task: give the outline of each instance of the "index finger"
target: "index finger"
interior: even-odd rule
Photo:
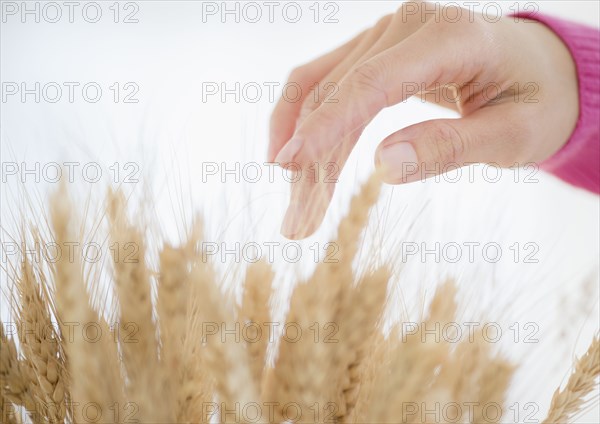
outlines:
[[[429,85],[441,78],[445,78],[440,71],[440,64],[447,63],[444,57],[449,50],[440,46],[439,39],[427,32],[419,31],[397,45],[375,56],[352,71],[340,84],[336,102],[325,103],[308,116],[285,147],[281,151],[275,161],[285,164],[293,163],[302,170],[302,178],[292,185],[290,203],[282,228],[282,233],[289,238],[303,238],[308,236],[319,227],[334,192],[334,184],[315,179],[305,173],[310,166],[322,166],[332,162],[338,165],[337,176],[340,173],[350,153],[366,125],[384,108],[404,100],[417,93],[408,89],[404,82],[419,81]]]
[[[309,93],[311,87],[318,83],[345,57],[349,54],[365,35],[365,31],[343,45],[328,53],[292,71],[288,79],[287,84],[295,84],[301,94],[293,101],[285,98],[284,92],[272,112],[270,124],[270,136],[268,152],[268,160],[273,161],[276,155],[293,134],[296,126],[296,121],[304,100]]]

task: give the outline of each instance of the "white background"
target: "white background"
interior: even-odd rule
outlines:
[[[226,163],[228,167],[266,161],[269,115],[273,107],[264,83],[284,83],[291,69],[335,47],[401,6],[397,1],[337,1],[336,23],[323,23],[326,12],[336,10],[321,3],[319,22],[314,22],[313,2],[301,2],[302,18],[296,23],[287,23],[278,7],[270,24],[265,13],[259,23],[238,22],[229,14],[224,24],[220,14],[203,18],[201,2],[138,1],[137,23],[113,23],[112,2],[102,2],[102,19],[92,24],[82,19],[82,6],[75,10],[74,23],[69,23],[65,6],[59,23],[35,22],[34,16],[4,16],[1,25],[1,82],[34,83],[94,82],[102,86],[102,98],[95,104],[85,101],[77,88],[73,104],[66,100],[66,89],[58,103],[21,101],[17,95],[1,100],[1,161],[29,167],[73,161],[79,163],[72,190],[99,200],[114,173],[108,167],[118,162],[123,189],[137,199],[144,199],[163,229],[156,239],[178,239],[192,210],[203,210],[207,221],[207,239],[231,247],[236,242],[288,242],[278,234],[289,190],[279,172],[273,184],[265,174],[258,182],[237,181],[231,176],[206,176],[203,183],[202,162]],[[469,181],[466,168],[456,184],[446,179],[385,189],[376,210],[362,257],[391,258],[397,271],[390,296],[402,300],[411,317],[416,318],[423,300],[442,279],[453,276],[460,283],[465,321],[483,318],[501,323],[506,333],[498,346],[521,363],[508,403],[521,402],[519,421],[525,420],[524,402],[537,402],[540,410],[530,418],[542,420],[552,393],[567,373],[573,354],[584,350],[598,326],[599,197],[573,188],[548,175],[536,172],[533,183],[524,183],[526,172],[517,175],[505,169],[498,183],[486,182],[481,166],[470,169],[475,181]],[[374,148],[386,135],[409,124],[438,117],[454,117],[451,112],[414,100],[383,111],[364,133],[345,170],[324,225],[315,236],[302,243],[302,259],[295,265],[284,259],[282,251],[276,249],[274,265],[279,274],[280,304],[286,298],[293,276],[305,274],[313,264],[311,246],[328,241],[351,195],[372,169]],[[3,241],[14,231],[24,187],[36,205],[58,185],[47,181],[35,182],[33,175],[8,175],[4,170],[1,194]],[[414,255],[404,262],[401,252],[407,245],[434,248],[435,243],[499,243],[503,256],[495,263],[484,259],[482,249],[476,249],[474,262],[468,260],[466,247],[459,262]],[[598,1],[549,1],[535,3],[541,11],[598,27]],[[259,102],[211,97],[203,103],[202,90],[205,82],[239,84],[257,83],[264,88]],[[113,83],[136,83],[138,103],[113,102]],[[535,323],[537,343],[510,342],[514,334],[507,328],[516,322],[521,329],[528,322]],[[80,172],[84,164],[92,162],[101,165],[104,179],[97,183],[86,182]],[[138,183],[124,183],[126,162],[139,167]],[[524,263],[524,243],[535,243],[537,263]],[[239,272],[230,259],[221,265],[229,284]],[[389,311],[392,318],[399,319],[403,309],[398,302]],[[121,3],[119,21],[134,9]],[[597,410],[579,422],[599,422]],[[521,243],[519,261],[514,261],[513,243]],[[501,2],[506,13],[517,2]],[[42,220],[37,205],[31,219]],[[3,272],[1,285],[6,292],[6,276]],[[87,215],[100,216],[94,208]]]

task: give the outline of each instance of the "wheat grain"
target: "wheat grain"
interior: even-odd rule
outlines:
[[[3,423],[13,424],[17,424],[17,419],[15,415],[15,411],[12,403],[6,398],[4,384],[3,380],[0,384],[0,417]]]
[[[34,423],[43,422],[38,410],[36,401],[28,384],[28,379],[24,374],[23,365],[19,359],[15,343],[13,339],[5,334],[3,325],[0,325],[0,339],[1,343],[0,348],[0,384],[2,387],[2,395],[6,403],[14,403],[25,408]]]

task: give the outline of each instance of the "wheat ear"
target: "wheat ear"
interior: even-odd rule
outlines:
[[[430,304],[427,318],[423,324],[418,326],[415,332],[403,336],[402,342],[394,346],[390,367],[391,375],[380,374],[376,377],[376,381],[372,396],[373,400],[368,416],[370,422],[394,422],[399,419],[403,422],[413,422],[417,417],[405,409],[408,404],[419,404],[426,396],[427,388],[433,384],[437,376],[437,369],[447,360],[449,353],[448,343],[444,340],[430,341],[423,332],[424,328],[431,328],[436,325],[444,324],[453,320],[456,312],[456,305],[455,298],[456,288],[452,282],[447,282],[438,288]]]
[[[201,322],[204,346],[201,350],[207,373],[213,381],[220,402],[221,410],[231,411],[238,407],[242,409],[253,403],[258,401],[258,389],[252,377],[247,352],[239,338],[239,333],[234,335],[228,335],[224,330],[230,331],[236,327],[233,308],[222,294],[216,284],[216,280],[212,271],[208,266],[192,268],[191,280],[194,287],[194,300]],[[244,417],[237,417],[240,423],[245,423]]]
[[[108,413],[112,405],[120,400],[117,395],[124,383],[118,379],[118,374],[108,368],[111,364],[106,359],[109,353],[106,345],[110,342],[105,335],[101,335],[99,342],[90,342],[82,326],[98,326],[99,317],[92,307],[82,275],[82,267],[78,256],[63,255],[55,262],[54,273],[56,300],[56,306],[59,313],[58,319],[68,358],[71,381],[71,401],[80,405],[94,404],[104,413]],[[73,230],[72,206],[63,184],[51,199],[51,219],[55,242],[66,251],[69,243],[80,242],[80,239]],[[76,414],[75,420],[86,419],[80,414]]]
[[[261,260],[255,263],[250,264],[246,272],[245,280],[243,290],[242,302],[239,308],[238,313],[239,320],[242,327],[247,326],[254,329],[247,338],[246,343],[253,377],[258,388],[260,386],[265,365],[266,356],[269,340],[269,336],[266,332],[265,324],[270,323],[270,314],[269,303],[272,293],[272,284],[274,276],[273,270],[266,261]]]
[[[65,344],[69,339],[62,336],[60,326],[51,325],[53,336],[57,342],[56,348],[58,354],[57,359],[60,377],[59,378],[62,383],[66,405],[67,420],[73,418],[72,403],[70,401],[69,382],[70,378],[67,367],[67,357]],[[38,264],[35,268],[35,275],[37,287],[40,288],[40,300],[45,306],[50,316],[55,318],[59,315],[56,310],[55,291],[55,286],[52,281],[52,265],[48,269],[47,264]],[[39,229],[36,227],[31,229],[36,249],[47,244],[41,234]],[[39,250],[36,254],[40,257],[43,256]],[[60,388],[58,384],[56,388]]]
[[[353,283],[352,263],[356,255],[361,234],[367,222],[370,209],[378,199],[381,185],[380,175],[377,173],[372,175],[362,187],[359,193],[353,197],[348,214],[340,222],[336,239],[332,245],[338,249],[338,257],[319,263],[313,274],[306,283],[300,283],[293,291],[285,326],[293,325],[297,327],[302,335],[298,340],[282,338],[273,369],[268,370],[264,387],[264,400],[283,406],[292,402],[298,405],[303,416],[318,419],[323,415],[321,410],[315,417],[314,405],[324,406],[336,401],[336,396],[339,373],[338,365],[333,362],[341,355],[336,344],[323,339],[323,335],[329,327],[336,325],[342,297],[346,296]],[[283,410],[277,408],[275,422],[287,419]],[[314,342],[315,324],[318,328],[318,340]]]
[[[170,405],[175,411],[177,399],[176,391],[180,388],[181,372],[181,354],[186,326],[187,305],[189,298],[189,280],[188,261],[183,249],[165,245],[159,253],[160,273],[158,280],[157,296],[157,310],[160,330],[161,350],[161,368],[160,372],[166,392],[164,402]]]
[[[174,420],[173,409],[164,406],[162,388],[156,384],[156,374],[160,371],[158,353],[158,334],[153,318],[153,309],[151,295],[151,272],[146,263],[146,245],[140,229],[130,223],[126,215],[126,203],[122,192],[108,193],[108,213],[112,246],[116,246],[114,261],[114,279],[119,307],[119,342],[128,382],[126,389],[127,399],[136,403],[139,408],[139,418],[145,422],[169,422]]]
[[[30,387],[36,398],[40,400],[39,405],[44,407],[43,413],[50,423],[58,423],[64,421],[66,415],[65,392],[66,385],[64,376],[65,372],[59,357],[59,338],[55,331],[48,306],[42,297],[38,279],[29,260],[24,259],[21,269],[21,273],[17,280],[17,286],[20,296],[20,301],[18,307],[18,325],[22,350]]]
[[[349,417],[344,419],[349,423],[366,423],[368,418],[367,415],[372,403],[372,396],[376,378],[386,370],[389,370],[390,362],[390,354],[394,350],[393,346],[399,342],[397,338],[385,337],[380,327],[378,328],[374,335],[362,368],[360,371],[360,384],[354,407],[350,412]],[[392,333],[397,334],[398,330],[393,328]]]
[[[202,288],[213,283],[214,274],[209,265],[195,260],[190,278],[191,284],[191,293],[187,311],[187,321],[186,332],[183,344],[181,384],[178,393],[178,422],[185,423],[209,423],[212,417],[216,413],[214,409],[213,397],[215,382],[209,368],[210,361],[206,358],[206,346],[203,346],[203,331],[204,327],[203,316],[204,305],[207,300]]]
[[[193,310],[190,314],[193,318],[188,322],[187,331],[183,346],[181,384],[178,390],[177,417],[177,422],[184,423],[209,423],[215,413],[213,396],[215,384],[209,371],[202,344],[202,323],[197,318],[198,312]],[[190,309],[197,309],[194,305]]]
[[[542,423],[546,424],[565,423],[569,422],[572,417],[582,409],[586,402],[585,398],[598,384],[597,379],[600,373],[600,341],[598,333],[593,339],[585,354],[580,358],[575,360],[573,370],[564,389],[559,388],[555,391],[547,417]]]
[[[362,278],[356,288],[350,290],[345,303],[338,316],[337,324],[339,328],[338,345],[337,351],[341,354],[338,360],[341,370],[341,375],[339,387],[339,398],[337,412],[337,417],[340,422],[348,422],[357,401],[363,362],[378,331],[378,324],[382,316],[387,292],[387,285],[389,278],[389,271],[385,268],[380,268]]]

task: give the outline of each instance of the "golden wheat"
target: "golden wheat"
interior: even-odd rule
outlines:
[[[437,418],[427,414],[435,404],[475,405],[452,422],[467,423],[500,423],[507,393],[515,367],[479,336],[472,340],[431,340],[425,329],[454,322],[457,314],[457,286],[449,280],[436,290],[421,323],[398,322],[384,335],[384,317],[391,266],[375,266],[369,259],[356,266],[360,237],[379,194],[379,177],[375,174],[352,200],[348,214],[341,221],[333,245],[339,250],[335,261],[322,260],[310,277],[294,286],[283,326],[292,332],[282,332],[276,343],[270,344],[272,315],[270,305],[277,277],[266,262],[258,262],[247,267],[240,304],[223,291],[215,270],[201,253],[202,220],[196,219],[181,247],[165,243],[154,254],[143,226],[128,219],[126,198],[119,192],[109,192],[107,199],[108,234],[114,255],[110,277],[114,291],[114,302],[97,298],[98,286],[78,258],[64,257],[52,264],[25,261],[12,269],[14,285],[16,338],[1,326],[0,371],[0,404],[3,422],[61,423],[88,422],[96,418],[103,422],[179,423],[238,422],[282,423],[288,421],[303,423],[327,422],[340,424],[438,422]],[[596,336],[586,354],[575,363],[574,370],[564,389],[555,392],[546,423],[567,422],[586,405],[587,396],[597,385],[600,347]],[[62,246],[82,240],[67,192],[63,186],[50,202],[52,242]],[[267,351],[276,348],[273,364],[267,367]],[[43,242],[39,228],[30,228],[33,239]]]

